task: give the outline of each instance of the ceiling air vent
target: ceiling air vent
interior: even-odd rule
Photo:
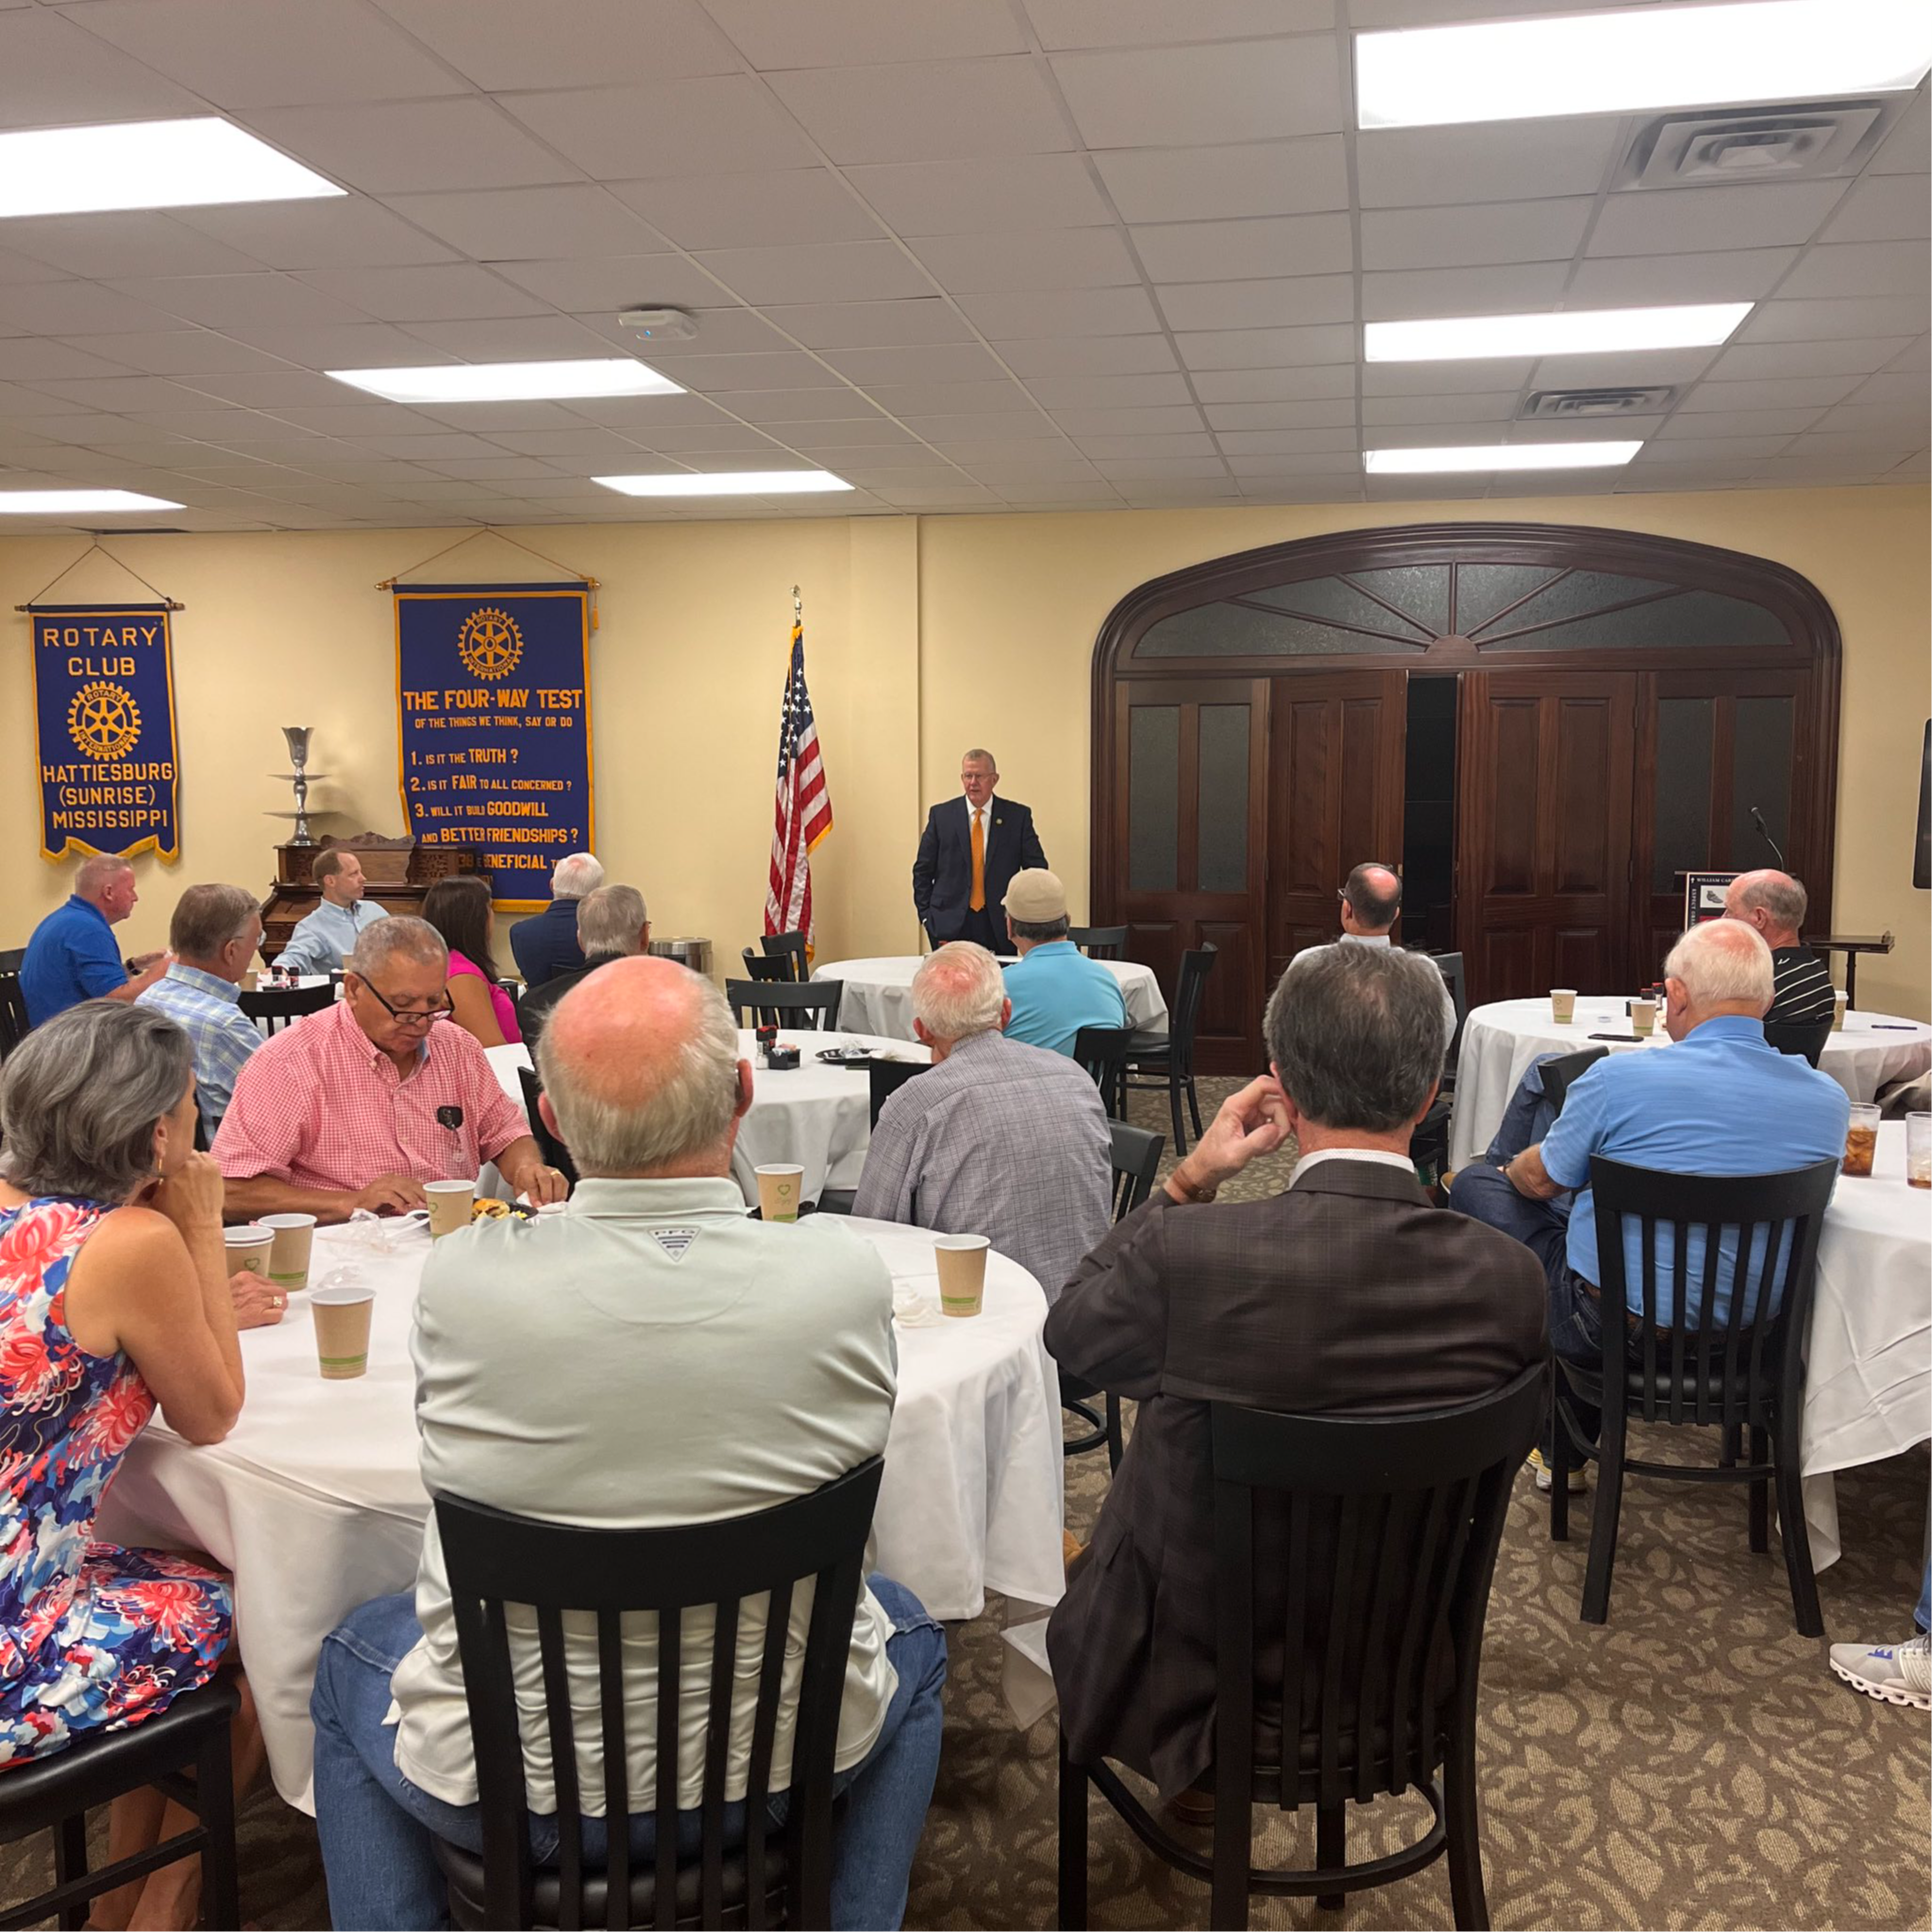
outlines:
[[[1802,108],[1670,115],[1644,126],[1627,152],[1617,179],[1617,187],[1645,189],[1835,176],[1861,164],[1892,115],[1892,104],[1874,100],[1809,103]]]
[[[1533,393],[1519,413],[1520,418],[1573,420],[1660,415],[1670,408],[1677,393],[1670,386],[1556,390]]]

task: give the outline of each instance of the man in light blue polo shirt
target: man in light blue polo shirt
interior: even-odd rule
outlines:
[[[323,894],[321,902],[295,926],[275,965],[303,974],[333,973],[342,969],[345,959],[354,952],[357,939],[374,921],[388,916],[386,907],[364,900],[366,882],[358,854],[342,848],[329,848],[315,859],[311,876]]]
[[[139,899],[132,866],[124,856],[96,853],[85,859],[76,872],[72,897],[38,924],[25,951],[19,977],[30,1025],[35,1026],[89,999],[134,1000],[162,975],[170,960],[165,950],[134,960],[137,975],[130,979],[110,929],[128,917]]]
[[[1666,1025],[1672,1047],[1613,1053],[1593,1066],[1569,1090],[1560,1114],[1542,1143],[1526,1149],[1501,1170],[1476,1163],[1456,1175],[1450,1205],[1523,1239],[1543,1261],[1549,1281],[1551,1346],[1562,1358],[1588,1366],[1601,1361],[1602,1318],[1597,1287],[1602,1279],[1588,1164],[1594,1154],[1659,1172],[1725,1176],[1780,1172],[1842,1157],[1851,1104],[1843,1089],[1798,1057],[1780,1054],[1765,1041],[1762,1019],[1774,993],[1771,949],[1749,925],[1711,920],[1686,932],[1666,960]],[[1658,1230],[1657,1321],[1669,1322],[1680,1280],[1671,1261],[1669,1229]],[[1714,1319],[1725,1321],[1737,1259],[1737,1230],[1722,1230]],[[1640,1229],[1625,1225],[1625,1279],[1640,1317],[1642,1274]],[[1682,1272],[1696,1312],[1705,1253],[1703,1230],[1691,1231]],[[1577,1189],[1568,1224],[1549,1204],[1558,1194]]]
[[[1128,1020],[1119,981],[1102,963],[1087,958],[1067,937],[1069,928],[1065,889],[1058,876],[1048,870],[1031,869],[1016,873],[1003,900],[1009,932],[1019,959],[1005,969],[1004,983],[1012,1007],[1007,1037],[1070,1057],[1082,1027],[1126,1028]]]
[[[169,933],[173,961],[163,978],[141,995],[141,1002],[166,1014],[188,1033],[193,1050],[197,1104],[206,1137],[210,1143],[229,1104],[239,1073],[265,1037],[239,1008],[239,983],[255,957],[264,928],[256,900],[245,889],[218,882],[188,887],[175,908]]]

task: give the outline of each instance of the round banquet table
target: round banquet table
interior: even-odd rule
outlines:
[[[843,1023],[900,1041],[914,1041],[911,983],[922,959],[919,955],[849,960],[820,965],[813,973],[814,981],[838,980],[845,984],[838,1016]],[[1166,1033],[1168,1026],[1168,1007],[1152,969],[1134,962],[1100,961],[1120,983],[1130,1027],[1139,1031]]]
[[[1563,1027],[1554,1022],[1546,996],[1480,1006],[1468,1014],[1458,1058],[1450,1145],[1450,1168],[1459,1168],[1484,1153],[1501,1123],[1512,1095],[1531,1063],[1542,1054],[1580,1050],[1591,1045],[1592,1033],[1629,1033],[1622,996],[1578,998],[1575,1021]],[[1915,1077],[1932,1067],[1932,1026],[1873,1013],[1848,1012],[1843,1029],[1829,1035],[1819,1065],[1857,1101],[1869,1101],[1890,1081]],[[1610,1044],[1610,1051],[1664,1050],[1671,1045],[1659,1020],[1658,1031],[1645,1046]]]
[[[856,1033],[781,1030],[779,1040],[800,1048],[798,1069],[774,1071],[757,1064],[755,1036],[749,1030],[739,1033],[740,1052],[754,1065],[754,1101],[740,1126],[731,1170],[749,1205],[758,1201],[755,1168],[761,1164],[796,1163],[804,1168],[800,1198],[815,1201],[826,1188],[856,1188],[870,1139],[870,1081],[865,1066],[829,1066],[815,1056],[837,1047],[861,1047],[899,1061],[929,1062],[929,1049],[904,1040]],[[528,1050],[519,1044],[485,1050],[504,1091],[523,1105],[518,1069],[531,1065]]]
[[[413,1588],[428,1500],[420,1478],[409,1344],[418,1279],[431,1245],[421,1225],[394,1223],[370,1235],[349,1226],[318,1231],[311,1281],[347,1266],[376,1289],[369,1374],[349,1383],[320,1379],[307,1298],[296,1294],[282,1324],[242,1334],[248,1402],[231,1436],[215,1447],[191,1447],[156,1419],[129,1449],[99,1513],[99,1536],[115,1543],[200,1549],[233,1574],[239,1646],[259,1706],[274,1783],[287,1803],[312,1812],[310,1695],[322,1641],[351,1609],[376,1596]],[[1032,1275],[1002,1254],[990,1254],[983,1314],[970,1321],[939,1318],[932,1233],[855,1218],[848,1224],[878,1250],[893,1274],[899,1386],[874,1524],[876,1568],[909,1587],[935,1617],[951,1621],[980,1615],[989,1589],[1028,1609],[1052,1605],[1063,1594],[1063,1473],[1057,1373],[1041,1339],[1047,1302]],[[935,1310],[930,1324],[907,1325],[914,1303]]]

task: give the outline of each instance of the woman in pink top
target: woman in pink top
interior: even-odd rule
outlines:
[[[479,877],[459,876],[437,882],[426,896],[421,916],[442,935],[449,949],[447,988],[453,1018],[487,1048],[522,1041],[514,1002],[496,983],[497,971],[490,943],[493,916],[490,888]]]

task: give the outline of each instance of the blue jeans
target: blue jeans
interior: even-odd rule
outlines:
[[[408,1593],[377,1599],[352,1613],[323,1644],[312,1698],[316,1814],[334,1926],[393,1932],[448,1925],[447,1888],[431,1850],[436,1836],[480,1855],[479,1806],[448,1805],[410,1784],[394,1764],[395,1726],[385,1726],[392,1673],[422,1635]],[[886,1577],[873,1576],[869,1587],[894,1626],[886,1650],[899,1679],[879,1737],[865,1760],[837,1777],[846,1799],[833,1848],[831,1902],[832,1927],[889,1932],[902,1922],[910,1874],[934,1783],[940,1752],[947,1658],[946,1634],[908,1589]],[[531,1813],[532,1854],[540,1864],[553,1861],[560,1840],[555,1816]],[[647,1859],[655,1849],[654,1819],[632,1819],[633,1856]],[[585,1820],[586,1861],[600,1861],[605,1851],[603,1820]],[[680,1852],[697,1855],[700,1812],[680,1813]],[[742,1839],[744,1804],[726,1809],[727,1841]],[[772,1823],[784,1822],[787,1793],[769,1801]]]

